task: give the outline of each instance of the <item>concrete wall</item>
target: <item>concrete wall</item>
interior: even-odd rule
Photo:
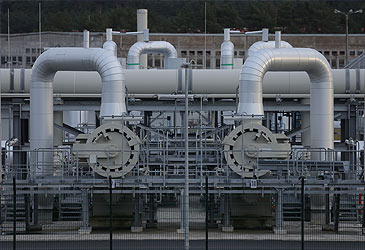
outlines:
[[[12,34],[10,40],[11,59],[14,67],[23,67],[30,68],[33,63],[42,50],[49,47],[82,46],[82,38],[83,34],[80,32],[44,32],[42,35],[42,49],[39,48],[39,33],[19,34]],[[220,46],[223,40],[223,33],[221,34],[207,34],[206,41],[206,63],[204,60],[205,38],[203,34],[150,34],[150,40],[161,40],[170,42],[176,47],[179,57],[189,58],[189,60],[194,60],[197,64],[207,68],[219,68],[220,52]],[[344,67],[345,58],[345,36],[342,34],[283,34],[281,39],[289,42],[295,47],[300,47],[313,48],[321,52],[327,58],[333,69]],[[236,57],[245,59],[247,53],[247,49],[255,42],[262,39],[260,35],[248,36],[233,34],[231,39],[235,46],[235,51]],[[349,61],[365,51],[365,35],[359,34],[349,36]],[[118,57],[126,58],[129,49],[137,40],[136,36],[123,36],[117,35],[112,38],[118,45]],[[0,45],[1,67],[10,67],[4,63],[8,54],[8,50],[7,35],[0,35]],[[101,47],[105,39],[105,33],[90,33],[90,47]],[[150,55],[148,62],[149,67],[161,68],[163,65],[163,59],[161,55]],[[275,39],[271,35],[270,40]]]

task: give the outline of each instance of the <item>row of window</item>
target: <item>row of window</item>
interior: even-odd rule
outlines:
[[[332,55],[333,56],[345,56],[345,51],[320,51],[319,49],[319,52],[326,56]],[[364,52],[362,51],[356,51],[353,50],[349,51],[349,56],[358,56],[362,54]]]
[[[196,51],[190,51],[182,50],[181,53],[181,57],[194,56],[203,56],[203,51],[200,50]],[[345,51],[323,51],[319,50],[319,52],[326,56],[331,56],[329,55],[336,56],[345,56]],[[349,53],[350,56],[359,56],[359,55],[364,52],[360,50],[358,51],[351,50]],[[245,56],[245,51],[239,50],[238,52],[237,50],[233,52],[235,56]],[[221,55],[221,51],[215,51],[215,56],[219,56]],[[206,51],[206,56],[210,56],[211,55],[211,51]]]
[[[45,51],[44,50],[42,47],[42,49],[40,48],[26,48],[25,50],[26,54],[30,54],[30,53],[34,54],[38,53],[39,54]]]
[[[181,57],[194,56],[203,56],[203,51],[200,50],[196,51],[188,51],[182,50],[180,54],[181,54]],[[237,56],[245,56],[245,51],[241,50],[237,51],[234,51],[234,55]],[[206,51],[206,56],[211,56],[212,53],[213,55],[212,51]],[[215,51],[215,55],[215,56],[219,56],[221,55],[221,51]]]
[[[11,63],[13,64],[17,64],[22,65],[23,63],[23,57],[21,56],[12,56],[11,59]],[[26,56],[25,58],[25,62],[26,64],[30,64],[35,62],[37,58],[36,56]],[[1,64],[7,64],[9,62],[8,57],[9,56],[1,56]]]

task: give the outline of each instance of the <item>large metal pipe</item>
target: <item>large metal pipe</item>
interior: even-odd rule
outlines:
[[[262,89],[263,78],[267,71],[304,71],[309,75],[310,81],[310,116],[311,138],[311,148],[328,148],[333,149],[334,145],[333,138],[334,99],[333,81],[331,69],[329,64],[326,58],[316,50],[303,48],[289,49],[282,48],[280,49],[262,49],[247,58],[242,68],[239,81],[239,101],[237,113],[252,116],[264,116],[263,108]]]
[[[223,69],[233,69],[234,57],[234,45],[230,40],[230,30],[231,29],[227,28],[225,29],[224,30],[224,41],[221,45],[221,63],[220,68]]]
[[[137,9],[137,31],[141,32],[148,28],[148,10],[146,9]],[[140,58],[140,66],[143,68],[147,68],[148,62],[147,54],[143,54]],[[142,34],[138,35],[137,36],[137,41],[139,42],[143,42],[144,40],[144,35]]]
[[[164,56],[165,68],[166,66],[167,59],[172,58],[177,58],[177,52],[173,45],[168,42],[164,41],[151,41],[149,42],[138,42],[136,43],[129,49],[127,61],[128,69],[139,69],[140,63],[140,56],[143,54],[163,54]]]
[[[260,41],[256,42],[250,46],[247,53],[248,57],[252,55],[258,51],[259,50],[264,49],[275,48],[276,46],[276,44],[280,46],[280,48],[293,48],[292,45],[285,41],[281,41],[280,39],[280,43],[276,41]]]
[[[103,49],[104,49],[113,53],[114,56],[117,57],[117,46],[115,42],[113,41],[112,36],[112,30],[113,29],[109,28],[107,29],[106,30],[106,40],[103,45]]]
[[[102,95],[100,116],[104,118],[109,118],[115,116],[120,116],[126,112],[125,97],[125,79],[123,70],[118,60],[111,52],[98,48],[54,48],[46,51],[38,57],[33,67],[30,85],[30,150],[53,148],[53,79],[57,71],[65,71],[69,70],[84,71],[97,71],[100,75],[102,82]],[[38,175],[52,174],[52,165],[48,164],[41,171]],[[44,162],[52,162],[52,154],[48,153],[41,157]]]
[[[169,94],[177,92],[182,89],[183,93],[183,85],[179,84],[184,82],[184,74],[181,75],[181,79],[179,81],[179,70],[125,70],[126,85],[129,94],[141,95],[148,94]],[[237,90],[240,73],[241,69],[227,70],[222,70],[218,69],[210,70],[192,69],[192,92],[195,94],[215,94],[224,97],[234,97]],[[263,82],[263,94],[268,95],[274,95],[291,96],[296,99],[295,95],[308,95],[310,91],[310,82],[308,74],[304,72],[267,72],[264,77]],[[95,94],[99,95],[101,92],[101,78],[97,72],[62,71],[56,73],[53,83],[55,94]],[[332,69],[334,85],[334,91],[336,95],[344,95],[365,93],[365,69]],[[14,69],[13,78],[10,78],[10,69],[0,69],[0,79],[3,96],[8,94],[17,95],[29,93],[29,86],[31,75],[31,69]]]
[[[89,32],[88,30],[84,30],[83,35],[83,47],[85,48],[89,48],[89,36],[90,38]]]

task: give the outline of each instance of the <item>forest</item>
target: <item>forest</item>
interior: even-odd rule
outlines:
[[[334,14],[334,8],[346,12],[350,9],[356,10],[363,9],[364,13],[349,15],[349,33],[365,33],[365,5],[365,1],[313,1],[296,0],[268,1],[207,1],[197,0],[193,1],[167,0],[154,1],[150,0],[96,1],[62,1],[41,1],[41,13],[42,31],[51,31],[74,32],[86,29],[96,32],[104,31],[107,26],[115,30],[128,31],[136,31],[136,9],[145,8],[149,10],[148,19],[151,33],[204,33],[205,29],[207,33],[222,33],[223,29],[227,27],[243,30],[256,30],[264,27],[269,28],[271,32],[275,30],[281,30],[286,33],[345,33],[345,16],[340,14]],[[39,1],[0,1],[1,28],[0,33],[8,33],[8,9],[9,15],[10,33],[38,32],[39,22]]]

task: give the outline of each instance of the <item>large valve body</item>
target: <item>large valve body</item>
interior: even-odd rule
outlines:
[[[89,135],[82,134],[77,137],[73,148],[75,154],[77,154],[79,158],[86,158],[89,164],[96,173],[102,176],[115,178],[124,176],[131,171],[138,161],[140,145],[141,143],[137,135],[132,132],[128,127],[120,123],[106,123],[96,129]]]
[[[260,177],[268,173],[268,170],[261,170],[255,166],[257,166],[257,161],[261,159],[287,159],[290,152],[289,138],[282,134],[274,134],[267,128],[257,123],[246,123],[237,127],[227,136],[225,138],[223,142],[225,159],[232,170],[239,175],[246,178]]]

